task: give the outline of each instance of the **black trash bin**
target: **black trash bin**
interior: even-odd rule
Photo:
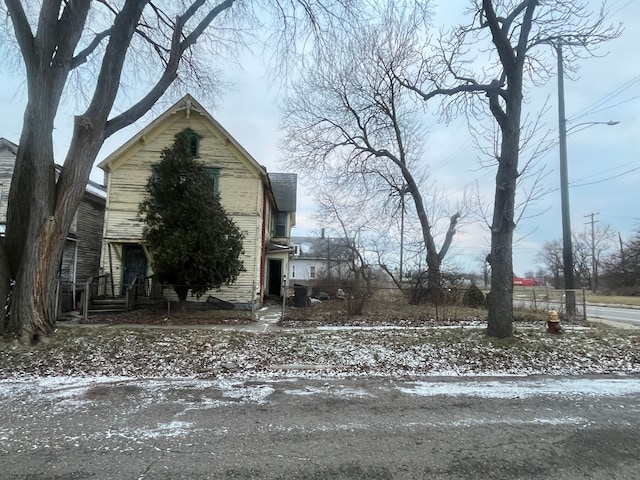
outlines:
[[[307,305],[308,297],[307,286],[294,285],[294,302],[295,306],[300,307],[304,307]]]

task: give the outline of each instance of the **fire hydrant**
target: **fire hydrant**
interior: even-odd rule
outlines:
[[[547,319],[548,333],[553,333],[555,334],[562,333],[562,328],[560,322],[559,316],[557,311],[553,310],[549,310]]]

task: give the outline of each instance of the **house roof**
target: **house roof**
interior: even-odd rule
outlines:
[[[351,259],[353,255],[352,248],[353,240],[337,237],[338,238],[326,237],[303,237],[295,236],[290,238],[290,244],[298,247],[298,252],[296,257],[302,259],[307,259],[324,260],[331,259],[335,261],[347,261]]]
[[[120,147],[98,164],[98,167],[106,171],[110,170],[111,163],[122,156],[124,152],[131,148],[146,135],[166,119],[180,112],[186,111],[187,116],[191,115],[191,112],[196,112],[204,116],[224,136],[225,140],[234,146],[258,171],[265,181],[267,178],[266,169],[255,160],[229,132],[198,102],[189,94],[187,94],[154,120]]]
[[[293,173],[269,173],[268,175],[278,210],[285,212],[296,212],[297,206],[297,174]]]
[[[101,199],[106,199],[106,187],[102,185],[91,180],[89,180],[86,186],[86,192],[91,194]],[[17,155],[18,145],[10,141],[3,137],[0,137],[0,146],[5,148],[15,155]],[[55,164],[56,175],[59,175],[64,166]]]
[[[0,146],[4,147],[5,148],[15,155],[16,153],[17,155],[18,145],[10,141],[3,137],[0,137]]]
[[[86,193],[92,194],[94,196],[103,200],[107,200],[106,199],[107,194],[105,186],[91,180],[88,180],[87,184],[85,189]],[[56,179],[59,176],[63,168],[63,167],[55,163]]]

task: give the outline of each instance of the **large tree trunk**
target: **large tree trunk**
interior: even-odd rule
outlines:
[[[56,178],[51,133],[47,126],[52,125],[55,112],[32,107],[34,103],[41,106],[42,102],[37,99],[27,106],[23,131],[18,151],[9,199],[10,205],[7,217],[7,234],[5,247],[8,268],[5,276],[16,281],[13,287],[10,317],[3,325],[3,329],[17,334],[25,341],[36,343],[41,336],[49,334],[55,329],[56,315],[55,311],[57,279],[64,243],[87,182],[91,162],[71,161],[56,183]],[[74,142],[75,148],[70,149],[70,156],[80,157],[87,148],[78,148],[78,142]],[[74,174],[73,168],[81,169]]]
[[[12,289],[10,321],[4,325],[4,329],[22,335],[23,339],[33,343],[41,336],[51,332],[55,327],[55,321],[51,314],[55,304],[54,292],[56,275],[63,242],[58,245],[51,241],[56,235],[56,225],[53,218],[55,197],[55,170],[52,139],[53,123],[58,104],[53,98],[55,89],[46,83],[51,79],[46,75],[38,75],[29,82],[29,102],[27,106],[9,194],[9,207],[7,211],[7,225],[5,245],[8,269],[4,274],[16,282]],[[23,332],[16,330],[22,324]]]
[[[494,212],[491,233],[491,252],[487,260],[491,266],[491,290],[488,296],[488,327],[487,334],[492,337],[505,338],[511,337],[513,333],[513,277],[512,250],[513,232],[515,227],[513,213],[517,173],[515,169],[501,163],[498,169]]]
[[[518,166],[520,143],[520,128],[522,96],[519,82],[515,81],[510,86],[508,101],[504,116],[497,109],[495,96],[491,103],[501,128],[502,136],[496,183],[494,209],[491,230],[491,252],[487,260],[491,266],[491,290],[488,296],[488,325],[487,334],[492,337],[507,338],[513,336],[513,261],[512,257],[513,233],[515,226],[515,198],[518,175]]]

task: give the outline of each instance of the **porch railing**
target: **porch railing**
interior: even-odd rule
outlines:
[[[88,279],[85,284],[85,287],[82,293],[82,312],[84,319],[87,319],[89,307],[94,298],[103,297],[107,295],[109,284],[109,274],[101,274],[103,275],[93,276]]]

